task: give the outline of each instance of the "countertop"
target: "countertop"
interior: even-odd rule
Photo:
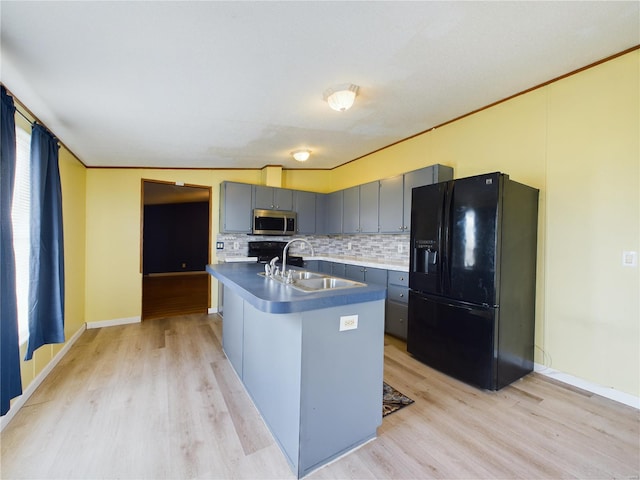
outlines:
[[[297,290],[273,280],[257,275],[264,270],[264,264],[231,263],[207,265],[206,269],[209,273],[247,301],[257,309],[267,313],[290,313],[314,310],[344,305],[381,300],[386,298],[386,287],[377,285],[366,285],[368,286],[306,293]],[[317,256],[312,259],[322,259]]]
[[[389,270],[408,272],[409,270],[408,263],[393,262],[386,260],[380,260],[353,256],[331,255],[317,255],[313,256],[309,255],[303,255],[304,261],[319,260],[354,265],[373,268],[377,268]]]

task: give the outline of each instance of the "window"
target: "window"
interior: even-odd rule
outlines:
[[[16,125],[16,167],[14,193],[12,205],[12,218],[14,241],[14,248],[16,267],[16,290],[20,345],[28,339],[28,307],[29,285],[30,229],[30,150],[31,134]]]

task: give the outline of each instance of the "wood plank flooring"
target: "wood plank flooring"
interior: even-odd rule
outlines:
[[[0,478],[5,479],[111,479],[294,479],[294,475],[229,364],[221,348],[221,320],[215,315],[188,315],[154,320],[137,324],[86,331],[1,434]],[[414,404],[384,418],[377,439],[306,477],[312,479],[425,479],[638,478],[640,471],[640,411],[533,374],[498,392],[483,392],[437,372],[408,356],[403,342],[386,338],[384,380],[415,400]]]

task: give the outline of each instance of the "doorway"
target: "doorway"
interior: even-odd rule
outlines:
[[[142,320],[197,313],[207,313],[210,302],[210,276],[205,270],[206,265],[210,263],[211,213],[211,187],[194,185],[182,185],[166,182],[142,179],[141,231],[141,253],[140,262],[142,274]]]

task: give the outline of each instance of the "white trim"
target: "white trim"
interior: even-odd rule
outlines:
[[[208,314],[213,314],[218,313],[218,309],[216,308],[208,308]]]
[[[134,316],[136,317],[131,317],[116,319],[107,320],[91,322],[87,322],[86,325],[87,329],[91,329],[123,325],[137,323],[141,323],[141,316]]]
[[[640,397],[625,393],[615,389],[597,384],[553,369],[540,364],[534,363],[534,371],[540,374],[559,381],[582,389],[601,396],[635,408],[640,410]]]
[[[86,329],[86,324],[83,324],[70,339],[66,342],[64,346],[33,380],[23,392],[22,394],[15,399],[11,405],[9,410],[5,415],[0,418],[0,433],[5,428],[30,397],[53,369],[60,361],[78,339],[82,335]]]

